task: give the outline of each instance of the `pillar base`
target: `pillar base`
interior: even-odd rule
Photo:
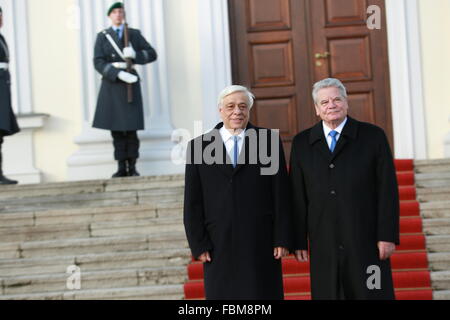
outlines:
[[[35,168],[35,159],[33,137],[35,131],[44,127],[45,121],[49,116],[45,114],[23,114],[17,116],[18,124],[22,131],[14,135],[5,137],[3,147],[2,149],[4,162],[3,167],[5,176],[14,180],[18,180],[20,184],[32,184],[42,182],[41,172]]]
[[[117,163],[113,158],[114,149],[112,143],[112,138],[109,131],[87,128],[82,135],[78,137],[75,141],[80,146],[79,150],[68,159],[68,179],[72,181],[100,179],[109,179],[117,170]],[[158,175],[181,174],[184,172],[184,165],[178,165],[172,162],[171,155],[175,143],[171,141],[172,130],[149,130],[142,132],[138,132],[140,143],[140,157],[137,162],[137,170],[143,176]]]

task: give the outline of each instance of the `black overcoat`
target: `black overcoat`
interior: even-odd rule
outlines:
[[[20,131],[18,126],[17,121],[12,109],[11,100],[11,89],[10,74],[8,70],[0,69],[0,134],[4,136],[12,135]],[[5,63],[9,63],[9,56],[7,44],[3,36],[0,33],[0,62]]]
[[[127,84],[118,78],[119,72],[123,70],[113,67],[110,63],[117,62],[124,62],[106,37],[105,32],[110,34],[122,52],[124,48],[124,41],[119,40],[115,31],[112,27],[99,33],[95,44],[94,55],[94,61],[95,69],[103,76],[93,123],[93,127],[103,129],[114,131],[135,131],[144,129],[144,115],[140,81],[133,84],[133,102],[128,104]],[[130,42],[136,53],[136,57],[132,63],[141,65],[153,62],[158,58],[156,52],[137,29],[129,28],[129,34]],[[138,75],[134,69],[133,74]]]
[[[371,124],[360,122],[348,117],[348,121],[344,127],[333,154],[328,148],[321,121],[313,127],[298,134],[293,140],[290,163],[291,167],[290,173],[293,195],[294,217],[296,231],[294,235],[296,249],[307,249],[309,238],[312,299],[336,299],[343,296],[338,293],[339,283],[346,286],[347,299],[390,299],[394,297],[390,260],[380,261],[376,242],[381,241],[393,242],[399,245],[399,203],[398,188],[393,158],[384,130]],[[367,282],[376,283],[369,277],[375,274],[374,269],[368,269],[371,265],[380,267],[381,275],[381,289],[368,289]]]
[[[191,141],[188,148],[185,182],[184,221],[187,237],[193,256],[197,258],[204,252],[209,251],[213,262],[204,263],[204,275],[206,299],[283,299],[283,289],[281,261],[273,259],[273,247],[291,247],[292,243],[291,207],[289,197],[289,180],[282,145],[279,141],[278,156],[279,168],[275,175],[261,175],[261,168],[266,166],[259,162],[251,165],[248,158],[250,142],[248,135],[252,128],[257,132],[258,141],[261,141],[261,128],[256,128],[249,124],[247,128],[245,142],[241,151],[237,167],[233,168],[219,133],[222,123],[212,131]],[[195,151],[205,151],[215,143],[222,153],[218,157],[228,162],[209,164],[203,160],[198,163],[194,162]],[[268,143],[271,151],[272,144]]]

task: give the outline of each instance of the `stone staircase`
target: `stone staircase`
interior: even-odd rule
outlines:
[[[191,260],[182,222],[184,176],[177,175],[47,184],[0,187],[0,300],[13,299],[184,299],[183,284],[187,281],[186,267]],[[420,205],[426,239],[434,295],[434,299],[450,299],[450,160],[415,161],[417,195]],[[77,265],[81,271],[81,290],[71,290],[67,288],[68,273],[67,267]]]
[[[186,267],[190,260],[190,254],[185,237],[182,219],[184,176],[178,175],[48,184],[0,187],[0,299],[180,299],[184,298],[183,285],[187,278]],[[81,270],[81,290],[69,290],[67,286],[68,279],[71,275],[66,269],[74,264]]]
[[[417,197],[420,203],[421,212],[423,220],[423,229],[426,236],[427,250],[433,290],[433,299],[440,300],[450,300],[450,159],[438,160],[415,161]]]

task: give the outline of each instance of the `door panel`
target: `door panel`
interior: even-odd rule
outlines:
[[[319,120],[316,116],[311,95],[312,84],[324,78],[334,77],[343,81],[348,90],[349,100],[349,114],[359,120],[373,123],[383,127],[392,144],[392,135],[386,29],[384,21],[381,30],[369,30],[366,26],[366,10],[369,5],[375,4],[380,6],[384,13],[384,1],[380,0],[229,0],[233,75],[234,83],[247,86],[256,96],[256,102],[251,114],[251,122],[259,126],[280,129],[286,153],[289,153],[292,139],[297,133],[312,126]]]

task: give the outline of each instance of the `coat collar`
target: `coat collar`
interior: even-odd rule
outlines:
[[[237,173],[242,167],[245,159],[241,159],[243,155],[248,154],[248,146],[244,137],[244,143],[243,148],[247,148],[245,152],[241,152],[236,168],[233,168],[231,159],[228,154],[224,143],[219,132],[218,131],[224,126],[223,122],[216,125],[210,132],[206,133],[206,137],[208,141],[213,141],[212,136],[218,137],[216,138],[219,139],[223,149],[224,158],[225,164],[215,164],[219,169],[228,176],[231,177]],[[256,127],[249,122],[247,125],[245,137],[247,137],[248,131],[250,129],[256,129]]]
[[[322,121],[318,122],[310,131],[309,142],[313,147],[318,149],[325,158],[331,162],[335,159],[345,146],[349,140],[355,140],[357,137],[359,122],[348,116],[347,117],[347,122],[344,127],[335,149],[333,153],[329,150],[324,134]]]
[[[119,47],[122,49],[124,48],[124,43],[118,37],[116,32],[113,28],[112,26],[106,30],[108,34],[112,35],[111,36]],[[124,37],[121,38],[124,39]]]
[[[347,116],[347,122],[345,125],[341,134],[343,136],[350,137],[348,138],[356,139],[358,130],[359,122],[351,117]],[[325,140],[322,121],[319,121],[318,123],[311,128],[309,139],[309,143],[312,145],[313,144],[319,140]]]

